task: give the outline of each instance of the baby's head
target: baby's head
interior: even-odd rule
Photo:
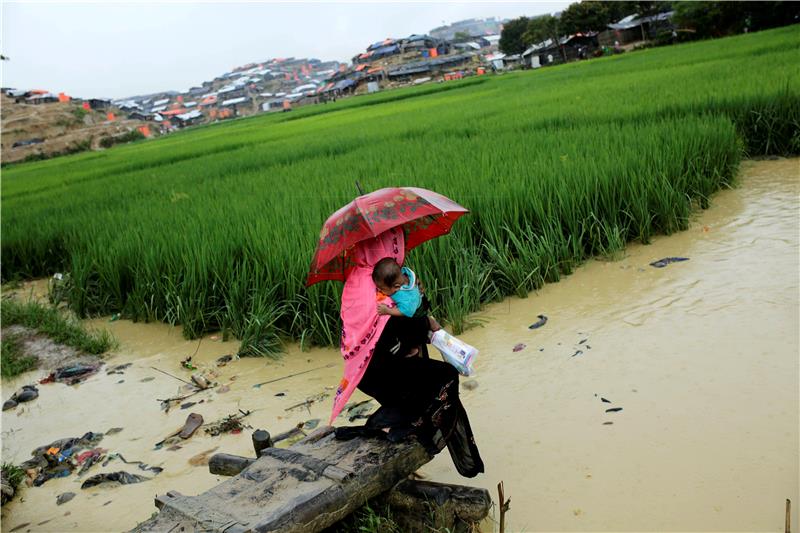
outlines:
[[[372,277],[373,281],[380,291],[388,296],[392,295],[400,289],[403,283],[401,267],[392,257],[386,257],[377,262],[373,270]]]

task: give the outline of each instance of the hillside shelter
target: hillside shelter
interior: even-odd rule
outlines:
[[[466,54],[461,54],[445,56],[402,64],[397,68],[388,71],[388,77],[392,79],[408,81],[412,81],[417,78],[441,73],[446,69],[462,65],[473,60],[474,55],[470,53]]]
[[[659,32],[668,31],[675,29],[671,19],[675,11],[671,11],[640,18],[638,14],[633,14],[626,17],[615,23],[608,24],[609,31],[602,34],[602,39],[604,44],[609,45],[616,41],[623,44],[655,38]]]
[[[96,110],[100,110],[107,109],[110,105],[110,100],[104,99],[93,98],[87,100],[91,109]]]
[[[185,113],[176,115],[175,119],[177,123],[180,127],[184,127],[200,122],[203,118],[203,113],[199,110],[195,109]]]

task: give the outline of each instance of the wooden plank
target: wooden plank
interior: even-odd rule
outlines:
[[[407,530],[421,531],[446,529],[451,531],[461,529],[468,529],[472,524],[480,522],[487,517],[492,504],[491,497],[486,489],[459,485],[413,480],[404,480],[397,484],[387,496],[386,501],[391,508],[393,517]]]
[[[209,472],[216,475],[233,476],[238,474],[255,462],[256,458],[250,458],[234,455],[222,453],[218,453],[211,456],[209,460]]]
[[[135,531],[169,531],[179,523],[185,526],[188,520],[197,529],[230,533],[237,531],[311,533],[319,531],[337,522],[372,498],[387,491],[431,459],[422,446],[415,442],[392,444],[384,440],[359,438],[348,441],[337,441],[329,428],[321,428],[288,449],[267,448],[261,457],[235,476],[197,496],[188,496],[172,493],[158,498],[161,509],[159,515],[138,526]]]

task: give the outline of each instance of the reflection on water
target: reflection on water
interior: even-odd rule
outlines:
[[[786,497],[795,501],[793,523],[798,524],[798,374],[800,173],[797,159],[745,163],[740,188],[718,193],[711,209],[698,214],[688,231],[629,248],[625,259],[617,262],[590,261],[573,275],[524,299],[512,298],[484,309],[485,326],[463,333],[464,340],[482,349],[476,365],[478,388],[462,393],[488,472],[475,480],[460,479],[446,453],[422,469],[433,480],[485,486],[493,494],[500,479],[512,500],[509,531],[574,530],[780,530]],[[150,367],[189,379],[179,361],[197,350],[198,342],[182,340],[179,330],[160,325],[97,320],[94,325],[112,330],[123,345],[110,364],[133,363],[122,376],[101,374],[78,386],[45,385],[38,400],[3,413],[3,461],[22,462],[32,448],[56,439],[120,426],[124,431],[105,438],[100,446],[166,470],[152,480],[138,485],[80,490],[76,476],[51,480],[42,487],[23,489],[22,498],[3,507],[3,532],[27,522],[37,531],[128,529],[154,512],[153,496],[172,490],[194,495],[221,481],[188,460],[213,448],[234,454],[251,455],[250,432],[214,437],[198,432],[178,451],[154,450],[152,445],[181,426],[189,412],[198,412],[209,422],[242,409],[254,411],[245,421],[276,434],[310,418],[328,419],[330,398],[301,410],[284,410],[338,383],[341,362],[335,350],[292,351],[280,362],[246,358],[217,369],[214,359],[236,350],[236,344],[205,338],[193,359],[202,368],[215,369],[230,392],[203,392],[204,403],[164,414],[156,400],[177,394],[182,383]],[[3,398],[43,373],[35,372],[3,384]],[[658,269],[648,266],[654,259],[681,255],[691,260]],[[253,389],[253,384],[330,364],[335,365]],[[56,495],[70,490],[79,494],[70,502],[57,507]],[[544,328],[527,329],[540,313],[550,318]],[[119,462],[96,471],[120,470]]]

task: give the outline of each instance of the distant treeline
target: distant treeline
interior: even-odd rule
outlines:
[[[531,18],[521,17],[510,21],[504,25],[499,45],[504,54],[515,54],[523,52],[528,46],[559,36],[596,31],[601,32],[607,29],[608,24],[614,23],[627,16],[635,14],[642,18],[674,10],[672,25],[677,29],[689,31],[680,32],[680,40],[714,38],[778,27],[800,22],[800,2],[778,1],[755,2],[751,1],[736,2],[728,1],[601,1],[589,0],[573,3],[557,16],[545,15]]]

